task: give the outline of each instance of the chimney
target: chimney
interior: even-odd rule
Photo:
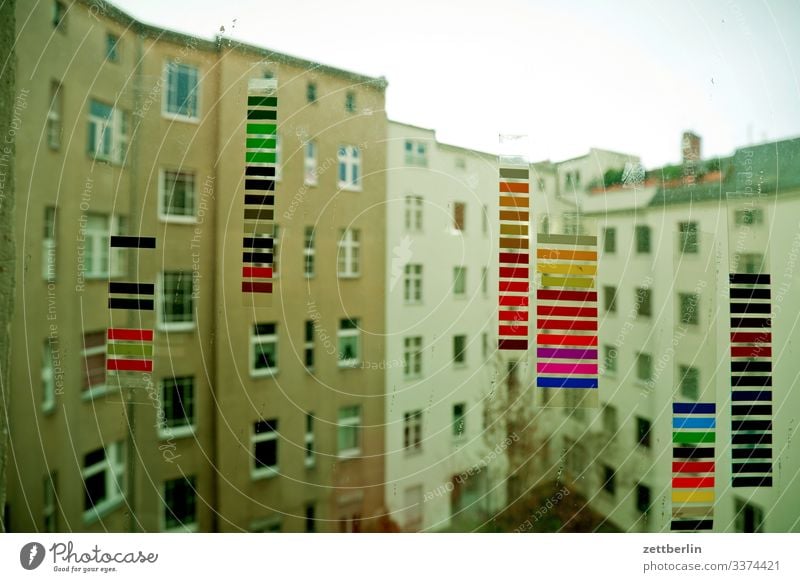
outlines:
[[[682,142],[682,161],[684,166],[697,164],[701,158],[701,137],[691,132],[687,131],[683,133]]]

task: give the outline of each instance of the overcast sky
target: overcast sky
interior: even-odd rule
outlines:
[[[681,131],[688,128],[703,136],[703,157],[730,154],[737,146],[800,135],[800,1],[796,0],[627,0],[611,1],[465,0],[339,1],[313,0],[113,0],[116,5],[142,21],[211,39],[223,27],[226,35],[281,52],[370,75],[388,78],[387,107],[389,118],[436,129],[439,141],[496,152],[498,133],[528,133],[532,160],[571,158],[596,147],[640,155],[647,167],[678,161]]]

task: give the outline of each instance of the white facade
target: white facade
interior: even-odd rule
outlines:
[[[387,268],[386,504],[403,531],[441,530],[458,523],[460,527],[477,527],[485,517],[502,508],[505,492],[502,483],[506,470],[504,455],[490,453],[495,444],[483,431],[483,400],[491,389],[492,366],[485,364],[495,354],[497,283],[493,241],[497,220],[497,157],[436,142],[434,131],[390,121],[388,135]],[[458,336],[463,337],[464,354],[462,363],[454,352],[461,351]]]
[[[671,519],[672,402],[715,402],[716,414],[714,532],[755,530],[779,532],[800,531],[800,453],[790,443],[800,405],[800,392],[796,391],[800,353],[797,313],[800,307],[800,185],[785,178],[788,159],[798,150],[798,140],[738,151],[731,161],[735,177],[714,185],[703,184],[664,191],[652,186],[613,189],[601,194],[581,192],[582,221],[588,232],[597,232],[600,251],[598,280],[600,396],[604,409],[547,412],[555,446],[565,453],[568,478],[596,510],[623,531],[669,531]],[[731,407],[728,272],[755,272],[758,254],[766,255],[765,272],[770,273],[772,298],[773,484],[772,488],[731,488]],[[697,253],[683,253],[680,244],[680,223],[695,222],[699,233]],[[681,320],[681,294],[699,296],[697,323],[684,324]],[[749,157],[756,160],[752,175],[762,175],[762,196],[747,189],[742,166]],[[774,160],[757,161],[771,150],[783,155],[780,181],[776,184]],[[639,444],[638,417],[651,423],[649,447]],[[606,288],[616,289],[616,311],[606,308]],[[614,230],[615,249],[604,249],[605,229]],[[649,289],[649,315],[637,313],[637,305],[648,301],[640,289]],[[741,224],[741,210],[755,210],[753,224]],[[637,227],[649,227],[649,249],[642,234],[637,245]],[[692,381],[680,386],[687,368],[693,368]],[[613,493],[603,486],[613,473]],[[730,268],[739,255],[739,268]],[[609,350],[617,356],[607,360]]]

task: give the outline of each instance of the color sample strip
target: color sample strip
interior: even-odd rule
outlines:
[[[153,340],[154,334],[152,329],[135,329],[111,327],[107,329],[106,348],[106,370],[110,372],[131,372],[148,373],[153,371]],[[116,281],[108,281],[108,306],[109,310],[154,311],[155,284],[151,283]],[[112,236],[109,242],[110,248],[149,249],[156,249],[156,237]]]
[[[771,295],[770,274],[733,273],[729,275],[731,326],[730,340],[731,348],[731,411],[732,487],[772,487],[772,370]]]
[[[242,275],[241,292],[246,293],[265,293],[270,295],[273,291],[274,237],[275,195],[277,167],[277,122],[278,116],[277,81],[273,79],[250,79],[248,83],[246,118],[244,197],[244,234],[242,244]]]
[[[673,412],[672,425],[673,429],[672,494],[672,511],[671,530],[684,532],[699,531],[709,531],[713,529],[713,506],[715,498],[715,461],[714,446],[716,431],[716,405],[712,403],[673,403]]]
[[[530,283],[530,248],[529,219],[530,199],[529,170],[528,166],[507,164],[501,157],[499,164],[499,267],[499,305],[498,350],[527,350],[529,330],[528,323],[528,314]]]
[[[597,239],[593,236],[550,234],[539,233],[538,237],[536,271],[541,274],[540,285],[537,291],[537,354],[537,388],[598,389],[597,349],[576,349],[571,346],[584,347],[597,347],[598,320],[596,284],[597,266]]]

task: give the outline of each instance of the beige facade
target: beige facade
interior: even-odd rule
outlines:
[[[385,149],[384,82],[222,39],[207,41],[140,24],[107,3],[78,1],[59,14],[58,2],[18,3],[18,94],[23,107],[17,141],[18,239],[24,261],[18,263],[18,306],[14,324],[8,521],[11,531],[147,531],[354,530],[379,512],[383,501],[383,370],[369,366],[383,355]],[[281,177],[275,190],[279,273],[271,307],[254,310],[244,307],[240,288],[246,94],[248,78],[277,78]],[[106,327],[155,328],[153,372],[140,387],[119,386],[93,369],[104,359]],[[155,310],[147,312],[108,311],[108,280],[155,283]],[[117,233],[157,237],[156,249],[108,253],[108,236]],[[267,371],[257,365],[264,328],[254,324],[274,324],[278,364]],[[278,420],[274,449],[254,433],[258,422]],[[314,276],[305,276],[307,227],[314,227]],[[343,228],[359,231],[345,241],[344,277],[339,275],[338,249]],[[274,472],[255,469],[256,455],[278,456]],[[308,347],[315,352],[312,372],[304,365]],[[341,162],[347,177],[356,187],[340,187]],[[337,357],[342,347],[356,352],[346,362]],[[306,337],[306,321],[316,321],[310,343]],[[306,461],[308,443],[313,442],[314,462]],[[196,98],[183,93],[196,82]]]

